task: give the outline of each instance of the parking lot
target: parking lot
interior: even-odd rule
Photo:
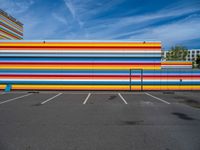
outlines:
[[[5,93],[1,90],[0,95],[0,150],[113,150],[128,150],[132,149],[139,150],[199,150],[200,148],[200,98],[200,92],[191,91],[189,92],[119,92],[109,91],[42,91],[40,92],[16,91]]]

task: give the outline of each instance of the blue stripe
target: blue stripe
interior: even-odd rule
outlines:
[[[131,83],[128,81],[18,81],[12,80],[14,81],[0,81],[0,84],[57,84],[66,85],[64,84],[73,85],[128,85]],[[157,82],[153,81],[155,82],[143,82],[143,85],[191,85],[195,84],[196,85],[200,85],[200,82],[198,81],[190,82],[192,81],[178,82]],[[141,82],[139,81],[135,81],[137,82],[132,82],[132,85],[141,85]]]
[[[27,62],[36,61],[42,61],[40,62],[47,61],[57,61],[55,62],[64,61],[68,61],[66,62],[74,61],[78,62],[83,61],[103,61],[101,62],[106,61],[118,61],[116,62],[123,61],[138,61],[143,62],[152,61],[156,61],[160,62],[160,58],[150,58],[152,57],[146,58],[128,58],[130,57],[126,58],[113,58],[111,57],[107,58],[103,57],[104,58],[100,57],[95,57],[91,58],[89,57],[81,58],[77,57],[79,58],[73,58],[70,57],[66,58],[1,58],[0,62],[1,61],[10,61],[8,62],[17,61],[19,62],[24,61],[29,61]]]

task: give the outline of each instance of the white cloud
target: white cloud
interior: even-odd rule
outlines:
[[[130,17],[126,17],[112,18],[110,19],[97,21],[98,26],[91,27],[93,31],[94,29],[95,35],[102,37],[106,34],[110,36],[109,37],[113,38],[117,36],[122,34],[126,35],[127,34],[131,34],[131,32],[137,32],[141,29],[139,28],[143,28],[153,23],[159,22],[159,21],[163,20],[176,18],[187,14],[194,13],[200,11],[200,7],[195,8],[195,7],[188,8],[185,6],[179,6],[179,8],[175,7],[165,8],[161,10],[154,13],[148,14],[139,15],[135,15]],[[136,29],[133,31],[129,31],[128,29],[131,25],[133,29]],[[103,32],[99,32],[98,29],[99,28],[105,31]]]
[[[91,21],[87,28],[88,36],[84,38],[91,39],[119,39],[124,38],[136,40],[139,39],[149,39],[162,40],[166,46],[174,44],[183,42],[187,40],[191,40],[196,38],[200,38],[200,33],[197,31],[200,31],[200,25],[199,16],[191,15],[192,14],[198,14],[200,10],[199,3],[195,5],[188,5],[180,3],[177,3],[173,5],[162,9],[156,12],[149,14],[136,15],[128,17],[108,18],[101,20],[97,20]],[[165,21],[169,21],[162,25],[159,21]],[[184,17],[189,15],[189,17],[184,18]],[[182,18],[180,21],[180,17]]]
[[[0,0],[1,8],[6,11],[7,11],[13,15],[25,12],[26,11],[30,8],[30,6],[34,4],[36,2],[33,0]]]
[[[191,16],[186,19],[184,19],[180,21],[167,24],[159,26],[151,27],[145,30],[141,31],[141,34],[136,34],[132,36],[128,37],[131,39],[140,38],[154,39],[161,40],[164,44],[164,46],[179,44],[184,44],[185,41],[187,41],[195,39],[200,39],[200,33],[197,31],[200,31],[200,25],[199,27],[200,21],[200,16],[196,15],[198,16]]]
[[[70,0],[64,0],[65,4],[72,16],[75,21],[77,21],[77,22],[81,28],[83,27],[84,23],[80,20],[79,16],[76,12],[76,9],[72,1]]]
[[[52,16],[57,20],[66,25],[68,24],[67,19],[59,14],[56,13],[52,13]]]

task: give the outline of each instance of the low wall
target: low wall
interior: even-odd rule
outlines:
[[[161,68],[163,69],[167,69],[165,68],[170,69],[168,68],[173,69],[171,68],[175,69],[180,68],[192,69],[192,62],[190,61],[164,61],[162,62],[161,63]]]
[[[15,71],[19,74],[13,76],[11,75],[9,76],[10,80],[0,80],[0,89],[5,89],[7,85],[12,85],[12,90],[134,90],[194,90],[200,90],[200,70],[184,69],[185,70],[178,69],[174,70],[174,69],[164,69],[160,70],[82,70],[84,71],[76,70],[56,70],[56,76],[55,74],[51,76],[54,72],[52,71],[41,70],[33,73],[33,70],[29,76],[26,69],[26,75],[24,75],[23,70],[19,71]],[[0,74],[1,78],[3,78],[3,74],[7,73],[8,75],[9,71],[3,72],[1,69]],[[42,73],[44,75],[38,75]]]

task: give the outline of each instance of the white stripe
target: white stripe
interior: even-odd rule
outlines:
[[[34,93],[30,93],[28,94],[14,98],[1,102],[0,101],[0,105],[5,103],[19,99],[33,94]]]
[[[63,93],[60,93],[46,100],[41,103],[42,105],[50,101],[51,100],[52,100],[62,94]]]
[[[129,104],[127,102],[119,92],[118,94],[119,96],[125,104]]]
[[[170,103],[162,99],[152,95],[146,92],[145,93],[145,94],[153,98],[163,102],[163,103],[170,104]]]
[[[87,104],[86,103],[89,98],[91,94],[90,92],[84,101],[83,104]]]
[[[133,40],[135,41],[131,40],[92,40],[92,42],[97,42],[101,43],[101,42],[105,43],[109,43],[112,42],[112,43],[116,42],[119,43],[117,42],[124,43],[139,43],[143,44],[142,43],[146,42],[146,44],[152,44],[152,42],[158,44],[162,43],[160,42],[162,41],[152,40],[145,41],[143,40]],[[45,42],[48,43],[52,43],[56,42],[61,43],[68,43],[70,42],[77,43],[81,42],[80,43],[86,42],[84,43],[91,43],[91,40],[45,40]],[[44,40],[23,40],[22,44],[23,43],[30,42],[41,42],[41,44]],[[14,42],[21,43],[21,41],[17,40],[12,40],[12,41],[9,40],[5,42],[12,43],[14,41]],[[1,40],[0,42],[1,44]],[[3,41],[2,42],[3,44]]]
[[[48,52],[55,53],[102,53],[100,54],[105,53],[116,53],[114,54],[121,53],[134,53],[132,54],[137,53],[146,53],[144,54],[150,53],[157,54],[159,53],[160,55],[160,51],[152,51],[154,50],[149,51],[141,50],[142,51],[132,50],[133,51],[129,50],[129,51],[124,50],[118,51],[119,50],[115,51],[117,50],[110,51],[112,50],[104,50],[98,51],[100,50],[95,50],[95,48],[91,48],[93,49],[90,51],[85,51],[65,50],[67,51],[61,50],[63,51],[55,50],[45,50],[47,51],[41,50],[8,50],[10,51],[6,50],[1,50],[1,53],[14,53],[12,52],[21,53],[19,52],[24,53],[50,53]]]

